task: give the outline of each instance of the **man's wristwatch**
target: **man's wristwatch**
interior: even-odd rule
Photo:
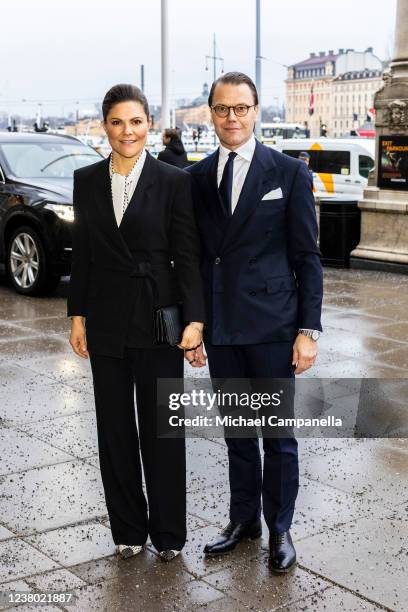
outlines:
[[[314,341],[316,341],[319,339],[321,332],[317,330],[309,329],[302,329],[302,328],[298,330],[298,333],[304,335],[308,337]]]

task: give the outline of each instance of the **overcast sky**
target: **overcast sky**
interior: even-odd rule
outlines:
[[[85,109],[100,101],[108,88],[119,81],[140,84],[140,63],[145,65],[145,90],[151,104],[160,103],[160,0],[3,0],[1,10],[0,63],[0,112],[5,111],[33,114],[39,101],[43,103],[44,114],[56,114],[74,110],[76,100],[80,100],[80,108]],[[392,53],[396,0],[378,2],[372,0],[262,0],[262,54],[265,58],[262,68],[262,91],[264,104],[271,104],[277,96],[280,102],[284,100],[286,70],[283,65],[289,65],[306,58],[310,52],[342,48],[364,50],[370,45],[381,59]],[[205,71],[205,55],[212,55],[212,36],[216,34],[218,55],[224,57],[224,71],[239,70],[255,76],[255,0],[169,0],[171,89],[173,98],[193,98],[201,93],[203,81],[212,81],[213,70]]]

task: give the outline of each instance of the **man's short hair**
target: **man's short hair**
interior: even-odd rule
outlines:
[[[255,85],[251,78],[245,74],[240,72],[229,72],[224,74],[214,81],[212,84],[208,100],[208,104],[211,108],[214,93],[215,89],[218,84],[231,84],[235,85],[246,84],[250,89],[252,93],[255,105],[259,105],[258,93]]]
[[[300,153],[298,157],[300,159],[310,159],[310,157],[309,153],[308,153],[304,151],[300,152]]]

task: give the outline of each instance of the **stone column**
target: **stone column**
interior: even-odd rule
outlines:
[[[398,0],[397,5],[395,33],[395,38],[394,55],[391,67],[394,78],[402,76],[408,76],[408,0]]]
[[[379,186],[379,167],[381,163],[380,144],[380,137],[398,138],[401,145],[408,146],[408,0],[397,0],[394,56],[389,69],[383,73],[384,85],[375,93],[374,104],[376,111],[376,162],[374,170],[370,175],[367,187],[359,204],[361,211],[361,233],[359,246],[351,253],[350,264],[352,268],[382,269],[408,273],[408,184],[395,182],[387,184],[387,188]],[[399,152],[393,157],[402,156]]]

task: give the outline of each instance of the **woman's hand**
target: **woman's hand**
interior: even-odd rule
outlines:
[[[181,343],[177,346],[182,349],[187,350],[194,349],[200,345],[202,341],[203,324],[198,322],[192,322],[185,327],[182,338]]]
[[[85,329],[84,320],[82,316],[74,316],[71,320],[71,332],[69,341],[72,348],[75,353],[79,356],[83,358],[88,358],[89,354],[87,350],[86,335]]]

